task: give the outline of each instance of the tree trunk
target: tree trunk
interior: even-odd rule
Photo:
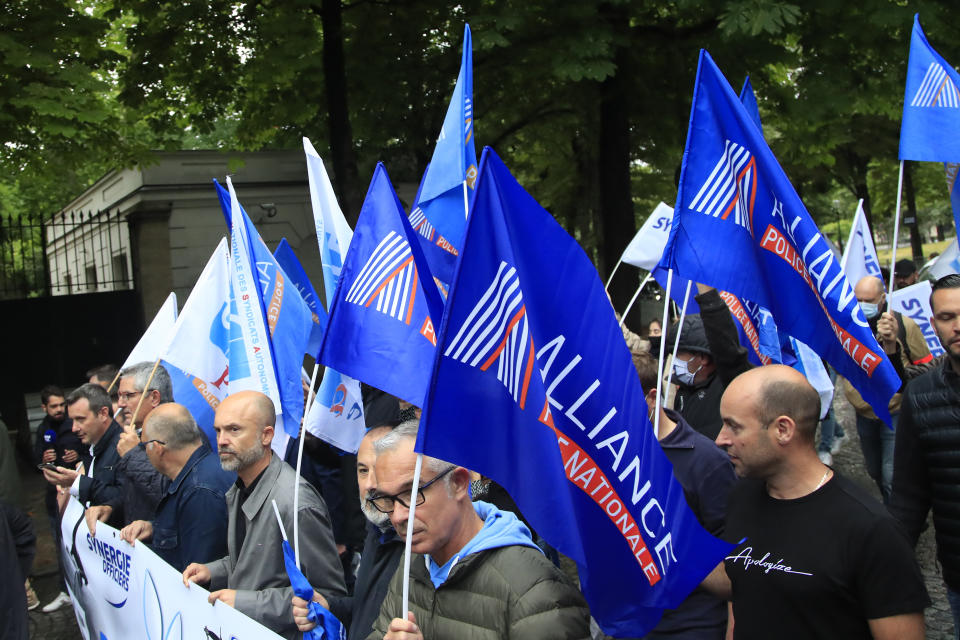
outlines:
[[[341,0],[322,0],[321,21],[323,33],[323,67],[327,104],[329,137],[333,168],[333,185],[346,218],[351,225],[355,224],[362,204],[362,196],[359,186],[359,180],[348,108]]]
[[[924,263],[923,254],[922,242],[919,231],[919,223],[915,201],[915,195],[914,186],[912,180],[912,167],[907,163],[904,168],[904,192],[906,197],[907,213],[904,219],[904,223],[909,227],[910,231],[911,243],[913,260],[917,263],[918,267]]]
[[[623,251],[636,232],[636,225],[631,193],[630,166],[630,113],[626,79],[628,51],[621,47],[615,55],[616,73],[602,82],[601,88],[598,161],[599,189],[599,272],[607,277],[617,264]],[[615,308],[619,310],[625,307],[637,284],[636,279],[622,274],[617,276],[611,284],[609,292]],[[631,267],[619,270],[630,272],[635,270]]]

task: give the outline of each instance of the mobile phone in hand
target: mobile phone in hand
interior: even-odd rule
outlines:
[[[57,465],[53,463],[49,462],[43,462],[45,463],[38,464],[37,467],[40,470],[49,469],[47,470],[56,471],[57,469]]]

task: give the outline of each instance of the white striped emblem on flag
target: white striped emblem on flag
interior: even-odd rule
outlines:
[[[499,269],[491,284],[471,311],[449,345],[444,355],[472,367],[478,367],[485,372],[497,361],[497,377],[520,407],[524,408],[530,380],[534,366],[534,347],[519,281],[515,268],[501,262]]]
[[[734,212],[734,221],[752,233],[752,220],[757,188],[757,172],[755,158],[745,147],[726,139],[724,152],[718,160],[709,176],[689,206],[690,209],[725,220]]]
[[[417,272],[409,245],[405,239],[392,230],[378,245],[349,288],[345,301],[369,308],[375,301],[375,309],[410,325],[417,288]]]
[[[433,241],[435,230],[428,220],[420,207],[416,207],[409,215],[409,220],[412,228],[429,241]]]
[[[960,108],[960,91],[943,67],[938,62],[932,62],[925,73],[924,78],[910,105],[920,107],[937,107]]]

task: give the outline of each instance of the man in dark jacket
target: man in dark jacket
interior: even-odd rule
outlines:
[[[122,480],[114,471],[119,458],[116,447],[122,430],[119,424],[111,418],[112,403],[106,391],[98,385],[87,383],[67,395],[66,400],[68,415],[72,421],[72,430],[90,450],[90,461],[85,464],[82,472],[57,465],[56,470],[45,469],[43,473],[49,483],[69,488],[69,493],[85,504],[102,504],[119,499],[123,491]],[[107,522],[115,527],[123,524],[117,519],[112,519]]]
[[[177,403],[166,403],[152,411],[144,424],[138,448],[145,451],[152,465],[172,482],[161,500],[153,521],[137,520],[121,529],[121,537],[132,545],[138,540],[149,541],[149,546],[168,564],[182,572],[191,561],[208,562],[221,558],[227,553],[227,512],[225,495],[236,479],[236,474],[222,469],[217,455],[209,447],[206,439],[187,409]]]
[[[324,598],[315,591],[313,600],[328,608],[344,625],[348,631],[347,640],[364,640],[369,634],[378,615],[390,582],[403,555],[404,541],[398,536],[390,523],[389,516],[375,509],[367,500],[376,491],[375,459],[374,443],[392,430],[393,426],[380,426],[368,430],[360,444],[357,454],[357,478],[360,496],[360,507],[369,522],[367,534],[352,596]],[[316,625],[307,619],[308,611],[306,601],[293,597],[293,614],[299,629],[304,632],[313,629]]]
[[[716,289],[697,283],[699,293],[695,299],[700,308],[700,314],[685,316],[676,357],[673,362],[672,380],[677,386],[673,408],[695,429],[714,441],[722,426],[719,410],[721,397],[728,384],[738,375],[751,368],[745,348],[740,345],[736,326],[727,306]],[[678,326],[675,322],[668,332],[665,348],[670,353],[676,340]]]
[[[561,640],[589,638],[589,610],[580,592],[546,559],[531,539],[529,530],[513,515],[484,502],[471,502],[469,494],[470,472],[466,469],[424,455],[414,520],[409,595],[410,618],[402,620],[403,570],[396,570],[369,640],[429,639],[452,638],[463,640],[495,637],[504,640]],[[417,455],[414,451],[418,424],[410,420],[376,442],[377,494],[370,500],[379,511],[388,514],[397,533],[406,532],[411,489]]]
[[[31,518],[19,509],[5,502],[0,501],[0,566],[4,568],[0,582],[0,611],[3,611],[3,623],[0,627],[0,640],[28,640],[29,634],[26,595],[24,584],[31,570],[36,548],[36,538]]]
[[[915,545],[926,521],[928,512],[932,509],[938,554],[956,629],[960,629],[960,517],[957,512],[960,501],[960,466],[956,462],[960,453],[960,275],[952,274],[939,279],[932,287],[931,302],[934,326],[947,357],[936,367],[911,381],[903,393],[900,418],[896,433],[892,492],[889,507],[892,513],[904,526],[911,542]]]
[[[126,525],[137,520],[152,520],[157,506],[169,487],[170,480],[155,469],[148,458],[144,449],[138,446],[140,439],[138,433],[153,410],[162,404],[173,402],[172,383],[168,373],[162,366],[154,367],[154,363],[145,361],[126,368],[120,372],[118,402],[121,413],[120,419],[123,429],[117,444],[119,460],[114,471],[123,479],[123,493],[116,499],[101,505],[92,506],[85,516],[91,533],[95,532],[96,522],[110,519]]]
[[[65,395],[59,387],[48,385],[41,390],[41,405],[45,415],[37,427],[34,455],[35,464],[47,463],[70,468],[75,468],[82,458],[83,447],[80,440],[72,431],[72,421],[67,417]],[[61,548],[61,532],[59,512],[56,497],[56,487],[48,484],[45,497],[45,504],[57,551]],[[60,591],[53,601],[43,607],[43,612],[48,613],[70,604],[64,580],[64,569],[61,556],[58,551],[57,556],[60,573]]]

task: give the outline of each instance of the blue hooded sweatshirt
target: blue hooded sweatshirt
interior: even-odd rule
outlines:
[[[429,555],[425,555],[426,564],[435,588],[439,588],[447,579],[451,570],[460,559],[474,553],[497,548],[518,545],[541,550],[532,540],[530,530],[512,512],[499,510],[495,505],[481,501],[476,501],[472,504],[477,514],[484,522],[484,526],[464,547],[441,566],[437,565]]]

